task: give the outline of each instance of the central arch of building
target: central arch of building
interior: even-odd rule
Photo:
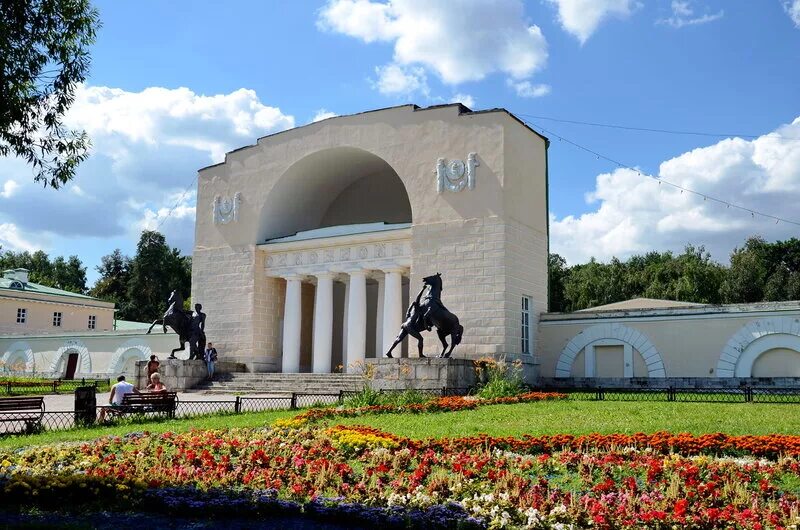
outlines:
[[[406,187],[393,168],[383,159],[365,150],[352,147],[338,147],[317,151],[296,162],[282,175],[269,194],[262,210],[260,226],[266,276],[285,280],[282,334],[282,371],[289,373],[304,371],[323,373],[358,370],[366,357],[380,357],[393,342],[402,322],[404,304],[408,302],[408,289],[411,264],[411,233],[412,211]]]

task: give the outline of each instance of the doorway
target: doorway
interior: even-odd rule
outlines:
[[[75,374],[79,357],[79,353],[72,353],[68,354],[66,371],[64,379],[70,380],[74,379]]]

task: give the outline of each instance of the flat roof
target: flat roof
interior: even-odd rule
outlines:
[[[202,171],[216,166],[225,165],[228,155],[248,148],[257,146],[260,140],[300,129],[317,125],[323,122],[378,112],[409,107],[414,112],[420,112],[451,107],[458,107],[459,115],[474,115],[490,113],[505,113],[525,128],[544,140],[548,147],[551,141],[545,136],[531,127],[524,121],[506,109],[499,107],[475,111],[460,103],[450,103],[444,104],[421,107],[415,104],[406,104],[369,110],[350,114],[333,116],[325,119],[298,126],[273,133],[257,138],[256,143],[240,147],[225,153],[225,160],[219,163],[213,164],[201,168],[197,171]]]

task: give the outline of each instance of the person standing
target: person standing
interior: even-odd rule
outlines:
[[[156,355],[151,355],[149,361],[147,365],[147,377],[149,381],[154,373],[158,372],[160,364],[158,360]]]
[[[204,352],[204,356],[207,367],[208,373],[208,379],[212,381],[215,369],[215,364],[217,360],[217,352],[212,343],[208,342],[206,348]]]

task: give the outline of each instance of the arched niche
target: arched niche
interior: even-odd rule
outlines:
[[[665,368],[660,354],[646,335],[635,329],[619,324],[600,324],[585,329],[570,340],[560,354],[556,367],[555,377],[559,378],[574,377],[598,377],[594,372],[596,348],[613,348],[620,347],[623,354],[621,358],[625,366],[620,367],[623,372],[618,377],[631,377],[637,372],[637,365],[644,364],[646,368],[647,377],[656,378],[666,377]],[[573,368],[579,362],[583,364],[583,370]]]
[[[717,364],[716,375],[720,377],[754,377],[753,371],[757,361],[765,368],[767,362],[774,364],[779,361],[778,356],[789,363],[794,359],[800,359],[800,357],[791,357],[791,351],[800,352],[800,318],[794,317],[772,317],[752,321],[741,328],[731,337],[721,353]],[[791,364],[787,364],[787,370],[773,376],[793,376],[789,369]]]
[[[32,349],[28,343],[24,341],[18,341],[11,344],[0,358],[0,371],[15,372],[35,372],[35,361]]]
[[[404,184],[392,167],[383,159],[363,149],[351,147],[339,147],[318,151],[303,158],[291,166],[281,177],[270,191],[260,214],[259,231],[259,242],[274,238],[292,235],[298,232],[340,225],[385,222],[391,224],[412,222],[412,211],[410,201]]]
[[[73,353],[78,355],[79,360],[76,373],[84,376],[92,373],[92,367],[91,356],[87,347],[82,341],[75,339],[68,339],[56,352],[53,362],[51,363],[49,371],[56,377],[61,377],[66,369],[68,356]]]

